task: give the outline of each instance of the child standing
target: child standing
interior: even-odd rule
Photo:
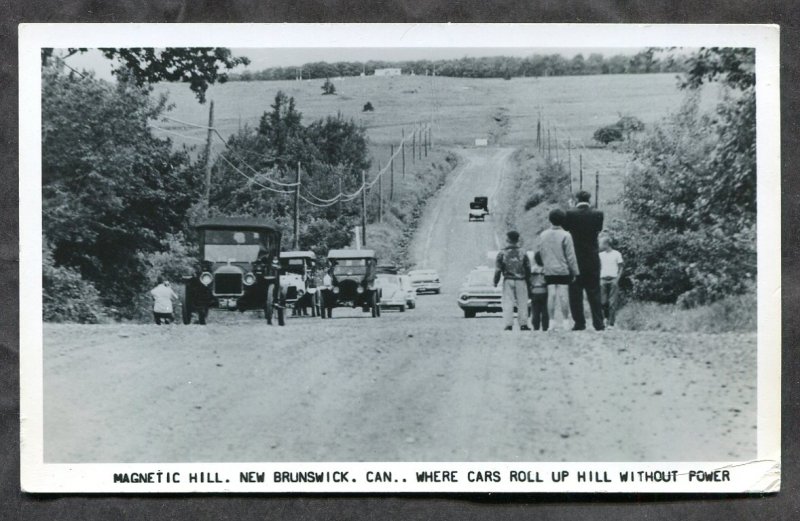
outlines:
[[[555,308],[560,307],[564,329],[570,329],[568,289],[569,285],[580,272],[571,235],[563,229],[563,224],[566,218],[565,212],[560,209],[555,209],[550,212],[549,217],[552,227],[543,231],[540,236],[540,248],[541,258],[543,262],[545,279],[548,287],[548,309],[549,317],[555,327]],[[549,329],[554,330],[554,326]]]
[[[619,282],[623,268],[623,259],[621,253],[612,247],[610,238],[606,236],[601,236],[599,240],[600,251],[599,255],[601,267],[600,272],[601,302],[606,322],[606,326],[610,329],[614,329],[617,304],[618,300]]]
[[[540,252],[536,252],[534,256],[534,264],[531,271],[531,290],[532,312],[533,316],[532,321],[533,329],[538,331],[541,327],[541,331],[547,331],[549,326],[549,315],[547,307],[548,303],[548,291],[544,273],[544,267]]]

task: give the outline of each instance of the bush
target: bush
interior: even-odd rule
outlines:
[[[631,116],[622,116],[616,123],[597,129],[593,136],[594,140],[606,145],[616,141],[622,141],[626,139],[630,140],[632,133],[644,131],[645,127],[644,123],[638,118]]]
[[[614,124],[597,129],[592,136],[594,140],[606,145],[616,141],[623,141],[623,133],[621,128]]]
[[[43,253],[43,320],[53,322],[97,323],[102,321],[108,311],[101,303],[99,292],[91,282],[84,280],[78,271],[67,267],[54,265],[52,251],[48,247]]]
[[[365,112],[370,111],[374,111],[374,108],[371,102],[368,101],[363,107],[362,111]]]
[[[322,88],[323,91],[323,95],[332,95],[336,93],[336,89],[334,85],[330,80],[329,78],[326,78],[326,80],[321,88]]]
[[[544,195],[540,192],[536,192],[528,198],[525,203],[524,206],[525,211],[528,211],[542,203],[545,199]]]
[[[537,169],[537,178],[536,182],[542,199],[550,203],[562,204],[567,202],[570,196],[570,180],[569,175],[562,162],[549,160]]]

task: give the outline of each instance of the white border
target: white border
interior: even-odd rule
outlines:
[[[775,492],[780,486],[780,406],[781,326],[779,29],[773,25],[478,24],[24,24],[19,27],[20,127],[20,290],[21,486],[27,492],[576,492]],[[670,47],[732,46],[756,48],[757,99],[758,255],[757,461],[744,462],[692,463],[412,463],[331,463],[47,464],[43,463],[43,379],[41,275],[41,92],[40,47],[109,47],[114,46],[208,46],[278,48],[309,47],[473,47],[490,48],[533,47]],[[613,477],[620,471],[675,470],[679,481],[671,483],[576,482],[577,472],[594,470]],[[357,482],[289,484],[272,482],[273,471],[344,470]],[[113,483],[114,472],[180,472],[184,477],[181,484]],[[426,470],[458,470],[459,483],[415,483],[415,472]],[[717,483],[689,482],[690,470],[729,469],[732,481]],[[469,470],[499,470],[504,478],[501,483],[466,482]],[[544,483],[512,483],[505,479],[511,470],[539,471]],[[397,483],[366,483],[366,472],[372,470],[391,470]],[[223,483],[187,483],[190,472],[215,472]],[[263,471],[267,477],[264,483],[240,483],[239,472]],[[573,478],[556,483],[546,477],[564,469]]]

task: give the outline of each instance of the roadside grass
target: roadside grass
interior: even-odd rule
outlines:
[[[661,304],[649,302],[630,302],[618,311],[617,324],[620,329],[639,331],[643,330],[669,332],[725,333],[734,332],[757,332],[757,298],[755,292],[728,297],[709,305],[688,309],[672,304]]]

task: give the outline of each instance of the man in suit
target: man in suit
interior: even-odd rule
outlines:
[[[591,208],[590,203],[591,194],[583,190],[576,194],[577,204],[575,208],[568,210],[564,227],[572,236],[580,273],[569,286],[569,296],[570,308],[574,324],[573,330],[584,330],[586,326],[583,304],[583,292],[585,291],[591,310],[593,326],[598,331],[604,329],[603,316],[600,293],[600,262],[599,257],[598,234],[602,231],[604,217],[602,212]]]

